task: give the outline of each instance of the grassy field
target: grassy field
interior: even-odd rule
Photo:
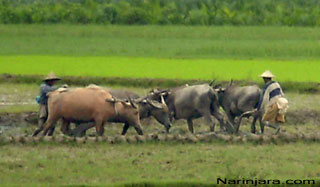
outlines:
[[[211,143],[184,144],[166,143],[147,143],[138,145],[123,144],[113,145],[104,144],[70,145],[41,144],[36,146],[24,145],[13,145],[1,146],[0,172],[6,174],[0,176],[1,184],[5,186],[12,185],[65,185],[104,185],[108,184],[119,185],[136,183],[141,184],[153,184],[160,185],[166,184],[187,185],[182,183],[198,183],[213,184],[217,183],[217,178],[238,179],[270,179],[284,181],[290,179],[307,179],[320,180],[319,170],[320,158],[316,156],[320,154],[319,144],[308,144],[300,143],[281,145],[234,145]]]
[[[293,87],[297,85],[291,82],[314,82],[320,82],[318,73],[320,56],[320,28],[284,27],[229,27],[141,26],[54,25],[0,25],[0,74],[4,73],[26,75],[45,75],[52,70],[59,76],[104,77],[137,78],[195,79],[206,80],[216,79],[229,81],[229,79],[262,82],[258,76],[266,69],[270,69],[281,83],[289,83]],[[218,177],[232,179],[278,179],[284,182],[288,179],[309,179],[320,180],[319,159],[320,148],[317,143],[295,143],[277,145],[271,144],[265,145],[245,144],[207,143],[185,144],[170,142],[162,143],[150,142],[143,144],[118,144],[114,145],[98,143],[79,145],[67,144],[41,143],[37,145],[1,145],[0,158],[0,186],[35,185],[120,185],[136,183],[142,184],[177,185],[183,186],[201,183],[206,184],[215,184]],[[30,135],[36,127],[35,123],[28,124],[23,117],[5,121],[11,116],[3,113],[34,111],[38,110],[34,100],[39,91],[39,84],[9,84],[2,81],[0,87],[0,102],[17,103],[26,102],[30,105],[0,105],[0,112],[5,116],[0,118],[2,135]],[[288,112],[288,123],[282,126],[281,132],[297,133],[301,132],[310,133],[319,132],[320,95],[291,93],[285,92],[290,104]],[[143,129],[145,133],[163,133],[164,128],[152,119],[143,120]],[[170,133],[175,134],[189,134],[185,120],[175,121]],[[109,124],[105,127],[105,135],[119,135],[123,125]],[[207,132],[209,128],[202,119],[195,121],[195,133]],[[144,96],[150,88],[129,88],[127,88]],[[241,131],[249,132],[250,127],[245,119]],[[273,129],[266,128],[266,135],[273,134]],[[129,128],[128,135],[136,134],[133,128]],[[94,135],[94,129],[87,134]],[[55,132],[59,136],[59,129]]]
[[[266,60],[259,60],[205,59],[167,59],[134,57],[82,57],[60,56],[2,56],[0,59],[1,68],[0,73],[39,75],[44,75],[53,70],[57,75],[64,76],[87,76],[110,77],[139,78],[156,78],[179,79],[195,79],[210,80],[214,78],[218,80],[243,80],[260,81],[261,78],[257,76],[267,69],[271,70],[277,77],[277,81],[289,82],[287,81],[298,82],[320,82],[319,71],[319,61],[315,60],[288,61]]]
[[[301,59],[319,59],[319,55],[320,46],[318,42],[320,38],[320,28],[286,27],[234,27],[226,26],[222,27],[180,26],[108,26],[86,25],[0,25],[0,44],[1,48],[0,55],[47,55],[78,56],[121,56],[140,57],[175,58],[216,58],[239,59],[288,59],[292,60]]]
[[[197,27],[175,26],[136,26],[54,25],[0,25],[0,63],[1,67],[0,73],[23,74],[39,74],[44,75],[53,70],[59,75],[114,77],[139,78],[199,79],[208,80],[215,78],[219,80],[259,80],[258,75],[264,70],[269,69],[276,74],[279,81],[319,82],[318,69],[320,46],[318,42],[320,38],[319,28],[263,27]]]

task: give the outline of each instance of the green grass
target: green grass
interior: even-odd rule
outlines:
[[[32,74],[37,75],[45,75],[52,70],[59,76],[89,76],[112,77],[137,78],[156,78],[179,79],[195,79],[210,80],[214,78],[221,80],[245,80],[262,81],[259,76],[264,70],[269,69],[276,75],[278,81],[309,82],[320,82],[319,69],[319,61],[315,60],[286,61],[268,60],[260,60],[204,59],[169,59],[129,57],[82,57],[60,56],[2,56],[0,59],[1,68],[0,73],[21,74],[28,75]]]
[[[289,179],[309,179],[320,180],[319,166],[320,158],[316,156],[320,154],[319,145],[301,143],[278,145],[254,145],[250,144],[240,145],[230,145],[222,143],[216,143],[208,144],[204,143],[190,144],[160,143],[149,143],[134,145],[126,144],[112,145],[95,143],[86,145],[69,145],[41,144],[36,146],[28,145],[7,145],[1,147],[0,174],[1,185],[7,186],[18,185],[76,185],[87,184],[91,185],[137,183],[152,183],[156,184],[167,183],[175,183],[183,181],[187,183],[205,183],[212,184],[216,183],[218,177],[232,179],[277,179],[283,181]]]
[[[85,56],[121,56],[140,57],[175,58],[200,58],[255,59],[315,59],[319,59],[320,55],[320,46],[318,42],[320,38],[320,28],[286,27],[240,27],[224,26],[220,27],[188,26],[119,26],[85,25],[0,25],[0,44],[1,48],[0,55],[42,55]]]

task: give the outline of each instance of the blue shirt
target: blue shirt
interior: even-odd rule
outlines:
[[[39,104],[42,104],[47,105],[48,97],[47,98],[47,93],[50,92],[54,91],[59,88],[55,87],[49,85],[45,83],[43,83],[42,85],[41,83],[40,90],[40,95]]]

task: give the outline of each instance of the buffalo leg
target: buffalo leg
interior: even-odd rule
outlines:
[[[208,125],[209,125],[211,133],[212,132],[214,132],[215,128],[215,124],[213,119],[212,119],[210,114],[205,114],[207,115],[204,115],[205,120]]]
[[[123,127],[123,129],[121,135],[125,135],[127,131],[130,126],[128,123],[125,123]]]
[[[52,129],[54,124],[57,120],[51,119],[52,118],[48,118],[48,120],[47,120],[43,129],[43,136],[47,135],[49,130],[51,130]]]
[[[141,130],[141,125],[139,124],[135,124],[133,125],[136,131],[139,135],[143,135],[142,128]]]
[[[143,133],[141,129],[142,128],[134,127],[136,131],[138,134],[139,135],[143,135]]]
[[[188,127],[190,132],[193,133],[194,133],[193,124],[193,123],[192,119],[187,119]]]
[[[219,108],[215,105],[214,104],[212,111],[212,115],[218,120],[220,124],[220,128],[221,130],[225,130],[226,129],[229,133],[233,133],[234,131],[234,129],[233,124],[229,124],[233,122],[226,121],[228,122],[224,123],[223,116],[219,111]]]
[[[233,115],[232,115],[230,111],[229,111],[227,112],[226,113],[227,117],[230,123],[232,124],[233,128],[235,128],[235,130],[236,134],[239,130],[240,125],[241,121],[238,122],[238,124],[235,124],[235,119]],[[226,130],[228,130],[227,128]]]
[[[94,124],[78,124],[75,129],[73,129],[71,134],[76,137],[82,137],[86,135],[86,131],[91,128],[95,126]]]
[[[103,136],[104,131],[103,122],[101,121],[96,121],[95,124],[96,128],[96,132],[98,136]]]
[[[48,132],[48,136],[52,136],[54,132],[55,128],[56,127],[51,127]]]
[[[70,133],[70,122],[69,122],[65,120],[63,120],[61,127],[61,132],[66,135],[70,135],[71,131]]]
[[[251,125],[251,133],[255,134],[256,130],[256,126],[255,126],[257,118],[258,117],[254,117],[254,118]]]

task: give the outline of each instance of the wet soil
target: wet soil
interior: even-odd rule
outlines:
[[[4,113],[0,114],[0,127],[14,127],[28,124],[31,125],[37,125],[37,123],[38,117],[37,112],[24,112],[22,113]],[[286,116],[287,124],[290,125],[309,124],[320,125],[320,111],[311,110],[307,109],[302,109],[298,111],[291,111],[286,113]],[[244,119],[243,123],[248,123],[249,121]]]

